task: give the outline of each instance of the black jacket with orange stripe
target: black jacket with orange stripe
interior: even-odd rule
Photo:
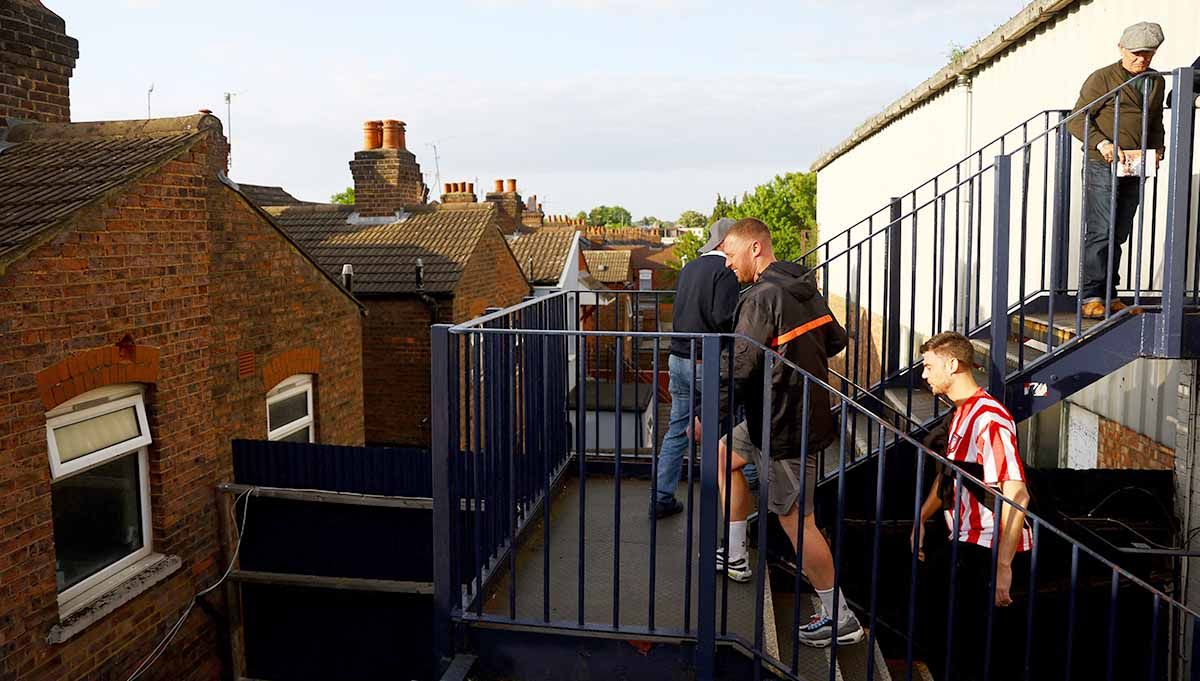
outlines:
[[[828,382],[828,360],[846,348],[848,340],[846,332],[832,315],[825,300],[819,293],[812,274],[796,263],[776,261],[764,270],[755,284],[743,292],[736,311],[735,334],[752,339],[756,344],[739,337],[734,342],[732,372],[736,404],[744,406],[747,424],[753,443],[762,449],[763,393],[765,358],[762,346],[772,348],[783,357],[816,378]],[[774,459],[796,458],[802,456],[804,375],[776,359],[771,374],[770,432],[771,436],[770,456]],[[808,450],[813,456],[837,439],[837,428],[831,412],[829,390],[809,381]],[[728,401],[729,361],[723,361],[721,391],[722,429],[728,422]]]

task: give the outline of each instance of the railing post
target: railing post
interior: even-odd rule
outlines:
[[[900,332],[901,246],[902,240],[900,220],[901,214],[901,199],[893,196],[890,201],[890,211],[886,252],[887,280],[887,303],[885,308],[887,325],[885,332],[886,353],[884,371],[884,377],[896,374],[900,368]]]
[[[717,463],[720,415],[720,362],[716,359],[721,357],[720,336],[705,336],[702,342],[702,356],[708,359],[702,365],[701,409],[702,413],[700,515],[697,623],[696,678],[701,681],[712,681],[715,673],[716,594],[716,579],[713,567],[716,556],[717,506]]]
[[[456,586],[451,583],[452,550],[457,543],[451,533],[450,454],[453,449],[450,439],[458,434],[450,432],[450,418],[449,325],[439,324],[431,327],[431,434],[433,514],[434,620],[434,656],[440,670],[445,661],[454,657],[451,633],[451,614]]]
[[[1051,295],[1066,291],[1068,283],[1072,173],[1072,138],[1066,126],[1062,125],[1059,129],[1055,163],[1056,167],[1055,192],[1054,202],[1055,212],[1053,235],[1050,244],[1044,244],[1043,248],[1051,248],[1052,252],[1050,289]]]
[[[1011,158],[1006,155],[997,155],[994,162],[995,181],[993,239],[993,273],[990,330],[990,345],[988,361],[989,391],[998,401],[1005,402],[1005,380],[1007,372],[1008,310],[1009,247],[1009,237],[1011,202]]]
[[[1191,179],[1194,133],[1194,108],[1190,105],[1194,95],[1194,68],[1178,68],[1173,73],[1174,86],[1172,120],[1169,151],[1168,202],[1165,234],[1162,311],[1163,327],[1157,338],[1155,355],[1160,358],[1176,358],[1181,356],[1183,344],[1183,309],[1187,284],[1188,249],[1187,245],[1191,199]]]

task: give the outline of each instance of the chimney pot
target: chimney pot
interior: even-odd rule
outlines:
[[[503,180],[497,179],[494,183],[494,193],[503,193]]]
[[[472,181],[471,183],[467,183],[467,193],[474,194],[474,184]]]
[[[511,178],[507,180],[507,192],[512,193],[517,193],[517,183],[516,179],[511,179]]]
[[[341,278],[344,288],[352,292],[353,290],[353,276],[354,276],[352,264],[347,263],[342,266]]]
[[[376,120],[369,120],[364,123],[363,128],[364,139],[363,146],[365,150],[379,149],[382,143],[382,121]]]
[[[402,132],[402,125],[400,121],[393,119],[382,120],[382,146],[386,149],[400,149],[404,148]]]
[[[451,183],[444,183],[444,193],[447,194],[451,193],[452,189],[450,188],[452,187]]]

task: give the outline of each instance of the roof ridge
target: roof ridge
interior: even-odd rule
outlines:
[[[9,128],[7,142],[21,142],[51,140],[56,141],[102,137],[153,137],[187,133],[192,134],[212,129],[221,130],[221,120],[210,114],[199,113],[188,116],[137,120],[50,123],[34,122],[19,122]]]

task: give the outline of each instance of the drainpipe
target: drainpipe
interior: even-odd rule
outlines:
[[[964,89],[965,98],[964,121],[964,144],[963,157],[967,159],[965,175],[970,175],[977,170],[974,160],[970,155],[972,151],[973,123],[973,79],[966,73],[957,75],[956,84]],[[969,301],[965,298],[958,303],[959,328],[955,331],[965,332],[967,325],[966,320],[969,309]],[[959,200],[962,204],[962,209],[969,214],[973,211],[973,202],[972,191],[963,192]],[[960,279],[970,279],[970,274],[965,267],[960,267]],[[966,281],[960,280],[958,283],[961,290],[965,290]]]
[[[418,258],[416,264],[416,283],[419,297],[425,304],[430,312],[430,325],[439,323],[439,304],[434,298],[425,292],[424,281],[424,264],[422,258]]]
[[[973,85],[972,78],[966,74],[960,74],[957,78],[957,84],[965,88],[965,127],[964,148],[963,155],[964,157],[971,153],[973,112]]]

